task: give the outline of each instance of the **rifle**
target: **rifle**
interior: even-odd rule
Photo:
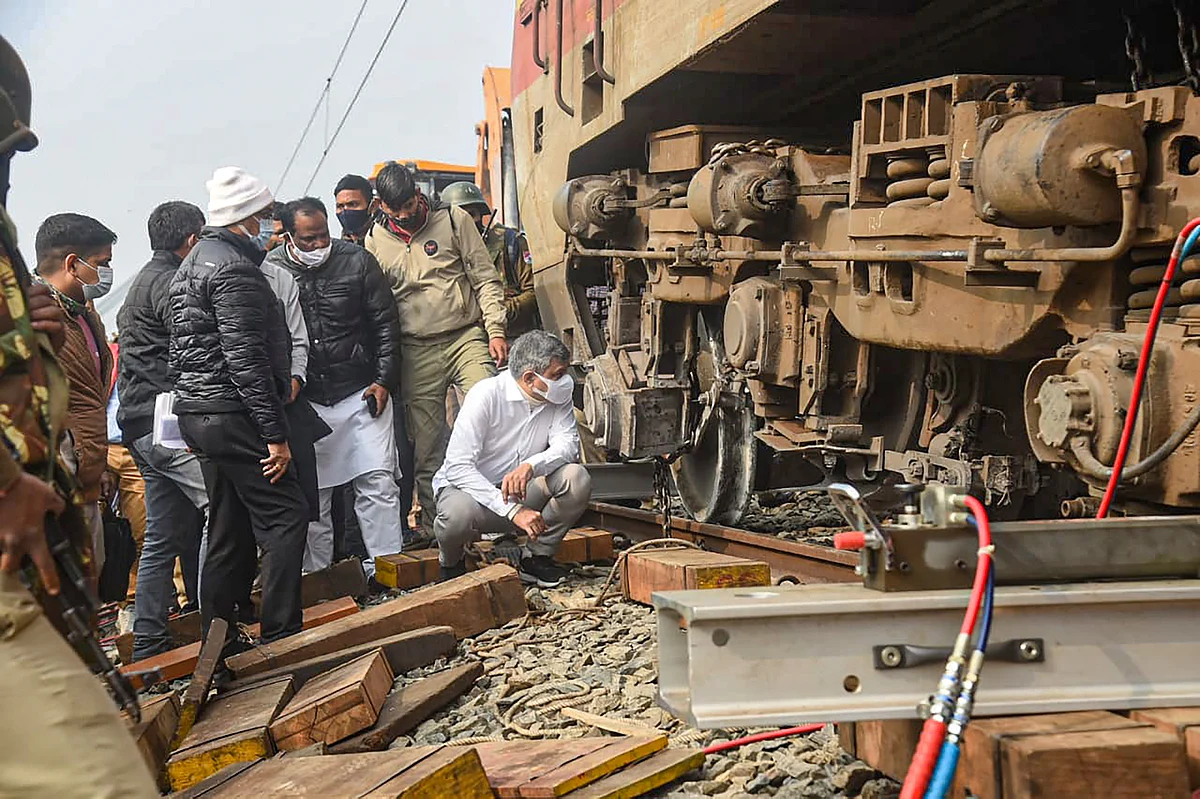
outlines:
[[[60,520],[52,514],[46,514],[45,533],[47,543],[56,565],[60,581],[60,592],[55,596],[45,591],[27,557],[22,574],[23,581],[39,601],[50,620],[93,673],[101,677],[117,705],[128,714],[135,724],[141,722],[141,712],[136,691],[129,678],[107,656],[95,634],[92,622],[99,608],[99,602],[93,590],[78,551]],[[67,523],[84,527],[77,508],[68,503],[64,516]],[[156,682],[160,676],[156,669],[138,674],[144,687]]]

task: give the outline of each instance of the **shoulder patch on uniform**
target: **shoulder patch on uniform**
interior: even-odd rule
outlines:
[[[526,264],[532,266],[533,262],[532,256],[530,250],[526,249],[523,255],[523,259]]]
[[[439,251],[439,244],[434,240],[429,240],[424,243],[423,248],[426,255],[432,257]]]

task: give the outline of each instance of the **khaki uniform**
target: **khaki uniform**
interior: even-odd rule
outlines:
[[[505,299],[508,339],[513,341],[526,332],[540,328],[532,265],[532,259],[525,236],[515,230],[501,226],[493,226],[486,231],[485,242],[490,256],[503,281]]]
[[[446,418],[446,394],[452,384],[465,394],[477,382],[497,372],[488,350],[488,339],[507,336],[503,286],[471,217],[460,208],[431,208],[425,226],[407,243],[379,224],[372,226],[363,246],[375,256],[389,279],[397,305],[401,332],[400,393],[405,409],[408,433],[415,445],[414,469],[423,527],[431,531],[436,511],[431,482],[444,457],[449,434]]]
[[[0,769],[0,797],[129,797],[140,799],[158,796],[150,774],[110,697],[63,638],[54,629],[36,601],[15,575],[0,574],[0,708],[9,722],[0,732],[0,751],[4,752],[4,767]],[[33,332],[25,299],[26,274],[9,256],[9,246],[0,240],[0,437],[0,490],[8,489],[26,472],[48,482],[55,481],[57,443],[67,416],[68,385],[46,338]],[[0,208],[0,225],[8,242],[12,240],[7,216]]]

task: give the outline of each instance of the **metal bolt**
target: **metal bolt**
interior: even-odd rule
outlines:
[[[911,563],[903,561],[898,564],[898,568],[902,573],[906,573],[911,571]]]
[[[994,223],[1000,218],[1000,214],[997,208],[990,203],[985,203],[982,208],[981,216],[985,221]]]
[[[900,649],[894,646],[887,646],[880,650],[879,657],[881,664],[889,668],[894,668],[899,666],[903,660],[903,655]]]
[[[1036,642],[1031,640],[1027,640],[1019,643],[1018,648],[1018,654],[1021,659],[1026,662],[1031,662],[1036,660],[1041,656],[1041,652],[1040,648]]]

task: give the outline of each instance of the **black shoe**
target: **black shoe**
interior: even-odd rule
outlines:
[[[453,566],[440,565],[440,578],[442,582],[465,575],[467,572],[465,562],[461,562]]]
[[[529,584],[535,584],[542,588],[554,588],[561,584],[568,573],[555,563],[552,558],[542,555],[528,556],[521,559],[518,572],[521,580]]]

